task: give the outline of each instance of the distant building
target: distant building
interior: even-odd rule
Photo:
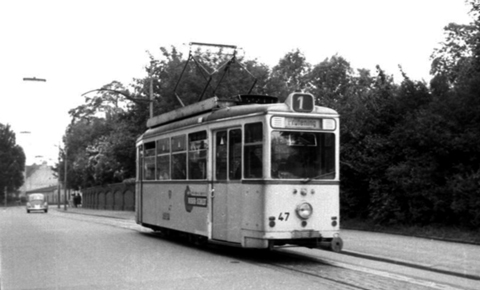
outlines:
[[[20,189],[20,197],[26,197],[27,192],[33,193],[32,190],[49,188],[54,186],[57,190],[58,182],[58,178],[54,174],[53,168],[45,162],[39,165],[35,164],[27,166],[24,173],[25,177],[25,181],[23,185]]]
[[[67,203],[71,205],[73,194],[81,194],[81,192],[77,191],[68,190],[66,196],[62,185],[58,182],[58,178],[54,174],[54,169],[45,162],[39,165],[35,164],[26,167],[26,172],[25,183],[20,189],[20,198],[25,197],[30,194],[37,193],[43,193],[46,197],[48,203],[53,204],[59,203],[64,205],[66,197]]]
[[[58,199],[58,185],[53,185],[55,186],[51,186],[42,188],[33,189],[26,192],[27,196],[31,194],[38,193],[43,193],[45,196],[48,203],[56,204]],[[60,195],[60,201],[63,202],[63,195]]]

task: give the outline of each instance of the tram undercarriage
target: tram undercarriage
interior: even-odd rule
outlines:
[[[332,238],[319,238],[297,239],[289,239],[269,240],[268,243],[270,249],[275,247],[290,246],[297,246],[311,248],[315,248],[337,252],[340,252],[343,246],[343,242],[342,239],[338,237]]]
[[[277,247],[289,247],[293,246],[322,249],[336,252],[340,252],[343,247],[343,241],[340,237],[326,238],[317,237],[319,238],[309,238],[287,239],[269,239],[263,240],[268,247],[246,247],[249,248],[262,248],[271,250]],[[165,237],[186,239],[187,241],[197,245],[204,245],[208,243],[241,247],[241,244],[221,241],[211,240],[204,236],[170,229],[148,224],[142,224],[142,226],[152,229],[153,231],[162,233]]]

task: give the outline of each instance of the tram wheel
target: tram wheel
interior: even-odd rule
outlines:
[[[340,252],[342,250],[343,246],[343,240],[341,238],[337,237],[335,238],[333,238],[330,245],[331,250],[335,252]]]
[[[268,249],[267,247],[268,251],[272,251],[273,250],[275,245],[274,241],[270,241],[272,240],[268,241]]]

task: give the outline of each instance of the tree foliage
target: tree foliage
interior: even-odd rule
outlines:
[[[305,56],[298,49],[288,53],[281,59],[279,61],[278,65],[274,66],[271,71],[265,87],[267,94],[278,96],[279,101],[284,101],[291,92],[300,91],[304,91],[308,85],[308,75],[311,69],[311,65],[306,60]]]
[[[347,167],[343,176],[344,211],[347,215],[368,217],[379,223],[427,224],[438,223],[476,228],[480,227],[479,190],[479,164],[480,148],[477,141],[480,136],[479,59],[479,41],[480,32],[478,18],[470,25],[449,24],[445,29],[446,41],[432,54],[432,72],[434,76],[429,89],[425,83],[410,80],[405,74],[401,86],[396,86],[385,78],[381,71],[377,76],[375,85],[367,96],[382,96],[374,99],[379,111],[371,111],[367,118],[373,120],[362,123],[374,125],[362,127],[358,138],[353,139],[355,143],[344,142],[342,150],[342,160],[355,164],[350,168],[361,168],[357,171]],[[472,1],[472,14],[478,15],[478,1]],[[347,126],[341,136],[345,136],[352,126]]]
[[[135,139],[144,132],[149,113],[150,86],[152,86],[154,111],[155,115],[198,101],[202,94],[204,99],[216,96],[223,98],[251,91],[254,76],[258,80],[252,93],[275,95],[282,101],[293,91],[305,91],[314,94],[318,105],[334,108],[341,115],[341,194],[342,214],[344,218],[363,218],[386,224],[441,224],[480,228],[480,118],[480,41],[479,0],[469,0],[474,21],[469,25],[450,24],[445,27],[445,41],[432,54],[432,81],[428,83],[413,80],[399,67],[403,77],[399,84],[378,65],[375,73],[365,69],[353,69],[348,61],[339,55],[335,55],[316,64],[310,64],[299,50],[290,51],[272,68],[253,60],[247,60],[222,50],[216,53],[196,50],[186,57],[174,47],[160,49],[162,55],[159,60],[150,55],[150,63],[145,67],[146,77],[135,80],[128,88],[116,81],[108,84],[94,95],[87,95],[84,105],[71,110],[73,122],[67,129],[64,140],[69,168],[69,186],[76,188],[123,181],[135,176]]]
[[[11,130],[10,125],[4,125],[0,123],[0,194],[4,198],[5,190],[9,193],[17,191],[19,187],[21,187],[24,182],[23,173],[24,171],[26,158],[23,149],[16,142],[16,138],[15,133]]]
[[[251,93],[265,93],[265,85],[269,74],[268,67],[253,60],[245,60],[229,53],[219,53],[192,51],[192,56],[186,57],[173,46],[170,50],[161,47],[162,59],[155,59],[150,54],[150,64],[145,67],[146,77],[137,80],[128,88],[115,81],[85,96],[85,103],[71,110],[72,123],[67,129],[64,139],[65,148],[61,154],[61,161],[56,168],[62,181],[64,179],[65,153],[66,151],[68,172],[67,177],[68,186],[76,189],[109,183],[120,182],[133,178],[135,174],[135,141],[146,129],[146,122],[149,117],[150,87],[152,87],[154,116],[181,107],[181,102],[186,105],[196,102],[203,95],[203,99],[215,96],[223,98],[250,91],[256,77],[256,85]],[[211,76],[210,85],[206,84]],[[175,94],[180,98],[180,102],[176,99]],[[195,61],[190,57],[195,57]]]

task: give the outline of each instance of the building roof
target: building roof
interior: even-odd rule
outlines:
[[[41,164],[38,164],[34,163],[31,165],[26,165],[26,178],[28,178],[34,174],[35,172],[44,168],[47,168],[53,172],[53,166],[48,166],[46,162],[45,162]]]
[[[56,190],[58,186],[54,185],[56,186],[51,186],[35,189],[27,191],[26,194],[39,193],[45,193],[52,192]]]

